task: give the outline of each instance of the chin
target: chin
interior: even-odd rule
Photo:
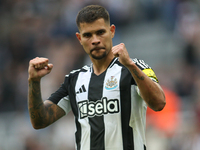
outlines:
[[[107,55],[105,51],[102,55],[95,55],[91,54],[92,58],[98,60],[100,60],[106,57],[106,56]]]
[[[92,54],[92,58],[97,59],[95,60],[100,60],[106,57],[106,54],[104,54],[99,56],[93,55]]]

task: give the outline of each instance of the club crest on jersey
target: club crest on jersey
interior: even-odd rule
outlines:
[[[108,78],[105,85],[105,89],[110,90],[115,89],[118,85],[117,79],[115,78],[113,77],[115,76],[111,76],[109,80]]]

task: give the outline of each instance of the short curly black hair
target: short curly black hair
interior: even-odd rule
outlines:
[[[91,23],[101,18],[103,18],[105,22],[110,24],[110,17],[108,11],[103,7],[99,5],[89,5],[80,10],[76,18],[76,23],[78,28],[80,28],[80,23]]]

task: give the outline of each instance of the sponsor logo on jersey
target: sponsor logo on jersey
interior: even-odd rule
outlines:
[[[81,93],[86,92],[86,89],[84,85],[82,85],[76,93],[77,94]]]
[[[109,90],[115,89],[117,87],[118,83],[116,78],[113,77],[115,76],[111,76],[110,79],[107,79],[105,86],[106,89]]]
[[[107,97],[103,97],[102,99],[95,102],[90,101],[89,103],[89,100],[85,100],[80,102],[78,102],[78,105],[80,113],[80,119],[82,119],[86,117],[88,117],[101,116],[105,114],[109,114],[118,113],[119,111],[119,100],[117,99],[107,99]]]

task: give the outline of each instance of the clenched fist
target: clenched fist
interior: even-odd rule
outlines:
[[[52,68],[53,68],[53,64],[50,64],[48,63],[49,61],[47,58],[37,57],[35,58],[31,60],[30,59],[28,71],[29,75],[29,80],[33,80],[38,81],[44,76],[45,76],[45,75],[50,73]]]
[[[133,62],[129,56],[129,55],[124,43],[121,43],[113,47],[112,48],[112,52],[115,57],[119,57],[119,59],[120,63],[127,67],[133,63]]]

